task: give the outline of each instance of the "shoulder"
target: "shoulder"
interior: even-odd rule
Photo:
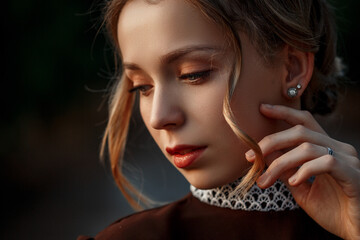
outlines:
[[[180,216],[191,200],[190,193],[180,200],[163,206],[135,213],[116,221],[102,231],[94,238],[81,236],[76,240],[89,240],[93,239],[97,240],[118,239],[166,239],[171,233],[172,226],[176,225],[176,221],[181,218]]]
[[[94,238],[84,237],[79,237],[78,240],[91,240],[130,239],[134,240],[141,239],[239,239],[339,239],[327,232],[317,224],[301,209],[276,212],[266,212],[235,210],[210,205],[202,202],[190,194],[180,200],[164,206],[136,213],[121,219],[115,222],[106,228]]]

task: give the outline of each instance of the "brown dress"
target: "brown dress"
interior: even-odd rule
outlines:
[[[304,211],[300,209],[281,211],[270,211],[266,212],[256,211],[234,210],[210,205],[199,200],[190,193],[187,196],[180,200],[158,208],[142,211],[121,219],[115,222],[106,228],[93,238],[82,236],[78,237],[78,240],[94,239],[99,240],[104,240],[129,239],[133,240],[156,239],[222,239],[229,240],[236,239],[289,239],[293,240],[297,239],[301,240],[308,239],[340,239],[325,230],[309,217]]]

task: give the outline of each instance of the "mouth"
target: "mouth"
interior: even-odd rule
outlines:
[[[172,157],[175,165],[179,168],[185,168],[190,166],[202,153],[207,147],[208,146],[202,146],[182,145],[178,145],[173,148],[166,148],[166,150]]]
[[[172,148],[168,147],[167,146],[166,151],[171,155],[185,155],[189,153],[197,150],[206,148],[206,146],[201,146],[183,145],[178,145]]]

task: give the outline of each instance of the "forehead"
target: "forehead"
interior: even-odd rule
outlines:
[[[140,51],[143,55],[142,58],[146,58],[146,55],[158,56],[163,55],[176,49],[198,44],[205,45],[215,45],[220,48],[224,48],[225,41],[221,29],[216,25],[202,15],[199,9],[182,0],[164,0],[160,1],[155,4],[150,4],[144,0],[135,0],[127,3],[121,12],[118,23],[118,36],[119,44],[123,58],[127,61],[133,61],[138,60]]]

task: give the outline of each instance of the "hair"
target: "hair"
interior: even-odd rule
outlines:
[[[264,57],[264,61],[271,62],[276,53],[286,45],[305,52],[311,52],[315,54],[314,71],[310,83],[301,98],[301,108],[310,112],[324,115],[333,111],[337,102],[337,90],[338,80],[341,75],[342,67],[340,60],[336,55],[336,32],[332,9],[325,0],[295,0],[291,1],[269,0],[254,0],[250,1],[236,0],[186,0],[196,8],[208,19],[221,27],[225,37],[236,56],[228,83],[228,87],[223,104],[223,115],[237,137],[254,150],[256,157],[254,164],[242,180],[237,190],[244,194],[253,185],[264,169],[265,165],[261,150],[257,143],[239,127],[232,111],[230,102],[241,71],[241,40],[237,32],[241,31],[247,34],[260,54]],[[142,203],[146,205],[150,201],[137,190],[122,173],[123,158],[132,110],[134,103],[134,94],[127,92],[132,84],[123,77],[121,71],[116,71],[115,78],[117,79],[110,97],[109,118],[102,143],[101,156],[103,157],[107,144],[110,160],[111,170],[116,183],[126,199],[134,209],[142,209]],[[117,25],[119,16],[122,9],[129,0],[110,0],[105,7],[104,16],[104,22],[111,41],[115,49],[115,59],[121,59],[121,54],[117,39]],[[121,70],[121,61],[116,60],[117,70]],[[156,4],[157,1],[147,1],[151,4]]]

